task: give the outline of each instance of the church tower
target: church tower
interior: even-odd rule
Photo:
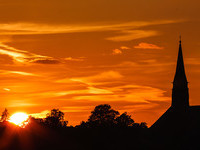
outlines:
[[[182,50],[181,39],[180,41],[178,55],[176,70],[176,71],[173,83],[172,96],[172,103],[170,108],[152,125],[151,128],[152,129],[159,132],[170,133],[170,134],[179,133],[183,134],[181,133],[188,131],[200,131],[200,105],[194,106],[189,106],[189,99],[188,84],[185,72],[183,57]]]
[[[181,40],[180,39],[179,48],[178,57],[177,62],[176,71],[173,83],[172,96],[172,105],[171,107],[176,109],[187,108],[185,109],[189,108],[189,97],[188,84],[185,72],[183,57],[182,50]]]

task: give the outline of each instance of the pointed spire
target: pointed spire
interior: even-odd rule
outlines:
[[[185,73],[184,63],[183,59],[182,48],[181,36],[180,35],[179,48],[178,57],[177,61],[176,72],[174,79],[174,80],[173,84],[175,82],[180,82],[178,83],[183,82],[185,82],[183,83],[187,82],[186,74]]]
[[[173,83],[172,98],[172,107],[175,108],[188,108],[189,106],[189,97],[188,84],[185,72],[183,57],[182,51],[181,36],[180,38],[179,45],[179,49],[177,62],[176,71]]]

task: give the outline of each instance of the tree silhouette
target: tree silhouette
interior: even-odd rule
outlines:
[[[5,107],[5,109],[2,113],[1,118],[1,122],[8,121],[9,117],[9,114],[7,109]]]
[[[68,122],[69,121],[64,121],[64,113],[58,109],[52,109],[50,113],[48,113],[44,121],[45,125],[46,125],[53,128],[64,127],[66,127]]]
[[[120,115],[120,116],[116,118],[116,123],[117,127],[125,128],[126,127],[130,127],[134,125],[134,121],[131,117],[131,115],[127,115],[127,112],[124,112],[124,113]]]
[[[115,126],[115,120],[116,118],[119,114],[119,112],[112,109],[110,105],[106,104],[104,104],[96,106],[94,110],[91,113],[87,122],[83,122],[81,123],[81,127],[103,127],[108,128],[106,127],[111,127]]]
[[[112,109],[110,105],[106,104],[102,104],[97,106],[96,106],[94,110],[91,113],[88,120],[86,121],[82,121],[80,125],[79,125],[75,127],[86,128],[125,128],[129,127],[136,128],[147,128],[147,124],[145,122],[139,123],[135,123],[133,119],[132,120],[131,115],[127,115],[127,112],[125,112],[119,116],[119,112],[115,110]]]

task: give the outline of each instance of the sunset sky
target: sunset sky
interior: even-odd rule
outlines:
[[[0,112],[7,108],[10,114],[17,112],[25,112],[34,116],[39,117],[45,116],[48,111],[54,108],[58,108],[65,113],[65,119],[68,120],[70,125],[74,125],[79,124],[81,120],[86,120],[96,105],[103,104],[110,104],[114,109],[129,113],[136,122],[144,121],[151,125],[171,105],[171,92],[173,79],[175,71],[178,48],[179,35],[181,34],[182,40],[183,52],[190,92],[190,105],[196,105],[200,104],[200,32],[200,0],[136,0],[0,0]]]

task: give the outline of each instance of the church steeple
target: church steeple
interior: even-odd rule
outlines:
[[[177,62],[176,71],[173,83],[172,98],[172,107],[177,108],[185,108],[189,107],[189,99],[188,84],[185,72],[183,57],[182,50],[182,46],[181,41],[180,39],[179,45],[179,49]]]

